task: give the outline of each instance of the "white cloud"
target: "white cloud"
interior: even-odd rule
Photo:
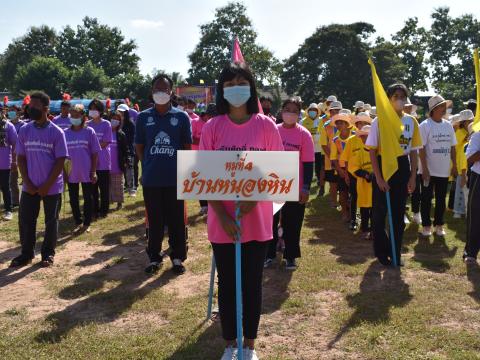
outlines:
[[[163,27],[164,23],[161,21],[156,21],[144,19],[134,19],[130,21],[131,26],[138,29],[150,29],[148,30],[154,29],[158,29],[162,27]]]

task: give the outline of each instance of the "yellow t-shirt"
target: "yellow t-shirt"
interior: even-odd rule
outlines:
[[[364,145],[360,138],[356,137],[362,145],[359,151],[358,150],[348,163],[349,171],[353,174],[358,170],[364,170],[370,173],[373,171],[371,162],[370,158],[369,149]],[[357,179],[357,206],[361,208],[361,207],[368,208],[372,207],[372,182],[367,182],[364,178],[358,177],[354,175]]]
[[[303,126],[311,133],[314,143],[314,144],[315,153],[319,153],[317,152],[323,153],[323,149],[320,145],[320,133],[322,121],[323,120],[318,117],[312,120],[309,116],[306,116],[306,117],[302,119],[301,124]]]
[[[323,146],[328,146],[330,149],[332,144],[333,140],[333,139],[336,135],[337,129],[328,123],[329,119],[325,119],[321,128],[320,137],[320,145]],[[325,154],[325,171],[332,170],[332,168],[330,158]]]
[[[348,138],[344,149],[341,155],[340,160],[347,163],[347,171],[353,175],[354,169],[353,171],[353,162],[355,162],[361,151],[365,147],[363,142],[360,137],[354,135]]]
[[[348,136],[344,139],[339,135],[333,138],[330,149],[331,149],[330,160],[338,160],[339,162],[340,167],[345,167],[345,162],[341,157],[344,150],[347,142],[350,137],[351,137],[352,133],[350,129]]]

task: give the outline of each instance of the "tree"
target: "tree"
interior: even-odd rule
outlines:
[[[189,56],[191,67],[188,72],[189,73],[188,82],[192,84],[198,84],[200,80],[204,80],[206,84],[213,84],[219,73],[226,63],[230,60],[232,43],[232,39],[237,36],[241,45],[243,54],[246,61],[255,73],[258,80],[273,83],[278,79],[278,67],[279,61],[273,56],[272,52],[265,48],[256,44],[257,34],[253,28],[251,21],[246,14],[246,8],[242,3],[234,2],[215,10],[215,20],[200,26],[201,38],[194,50]]]
[[[429,73],[426,61],[426,55],[428,48],[429,34],[424,27],[419,26],[417,17],[407,19],[403,28],[393,35],[392,39],[396,48],[396,52],[406,66],[407,67],[404,79],[406,85],[412,92],[428,90],[427,81],[429,77]]]
[[[316,102],[331,94],[335,94],[343,102],[345,107],[349,107],[355,100],[362,99],[366,101],[373,101],[373,96],[369,66],[367,62],[369,47],[365,39],[375,31],[372,25],[365,23],[357,23],[348,25],[335,24],[321,27],[316,30],[314,34],[307,38],[297,51],[285,61],[284,68],[281,78],[288,94],[297,94],[301,96],[305,103]]]
[[[14,90],[18,93],[34,89],[38,90],[42,90],[53,98],[59,98],[66,87],[70,75],[68,70],[59,59],[37,56],[36,55],[29,64],[20,66],[17,69],[14,80],[15,86]]]
[[[139,58],[135,53],[137,46],[133,40],[126,41],[119,28],[106,25],[100,24],[96,18],[84,17],[82,25],[77,26],[76,31],[68,25],[59,36],[59,41],[56,50],[56,55],[67,67],[75,69],[84,65],[87,61],[91,61],[93,65],[103,70],[107,76],[112,78],[120,74],[123,74],[138,70],[138,64]]]
[[[90,59],[85,65],[73,71],[71,76],[69,90],[76,96],[82,97],[89,91],[103,92],[103,91],[107,84],[107,79],[103,70],[94,66]]]
[[[141,104],[143,106],[148,104],[148,100],[150,95],[151,85],[151,79],[150,75],[144,76],[138,72],[130,72],[132,73],[122,74],[117,76],[113,79],[110,94],[109,94],[111,98],[130,98],[132,102]]]
[[[449,15],[449,8],[443,7],[435,10],[432,15],[433,22],[431,27],[428,45],[428,50],[430,54],[429,63],[432,68],[432,84],[436,91],[445,97],[454,100],[457,109],[462,100],[474,97],[475,91],[474,86],[475,82],[472,55],[473,49],[480,46],[480,23],[471,15],[463,15],[455,19]]]
[[[7,47],[0,60],[0,77],[2,80],[2,87],[9,88],[14,88],[14,80],[18,67],[24,66],[29,64],[35,56],[52,57],[55,55],[55,48],[58,42],[58,38],[54,29],[44,25],[37,27],[31,27],[25,35],[14,40]]]

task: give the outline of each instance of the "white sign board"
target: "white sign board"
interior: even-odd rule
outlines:
[[[195,151],[183,150],[178,152],[177,159],[177,198],[185,200],[228,200],[251,201],[299,201],[299,157],[298,152],[270,151]]]

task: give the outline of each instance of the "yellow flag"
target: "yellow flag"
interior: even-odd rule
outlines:
[[[474,50],[474,57],[473,55],[474,61],[475,72],[476,84],[476,99],[477,103],[476,110],[476,114],[473,125],[472,124],[473,129],[476,133],[480,131],[480,75],[479,56],[479,52],[478,48]]]
[[[380,140],[379,142],[379,146],[381,150],[381,157],[382,173],[385,181],[388,181],[393,174],[398,170],[398,165],[397,158],[403,154],[403,151],[399,142],[403,129],[403,123],[394,109],[389,100],[378,76],[372,59],[368,59],[371,68],[377,115]]]

